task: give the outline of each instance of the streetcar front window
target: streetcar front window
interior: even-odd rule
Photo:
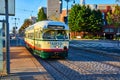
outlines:
[[[65,30],[50,30],[46,32],[43,34],[43,39],[68,39],[68,36]]]
[[[43,39],[55,39],[55,31],[51,30],[46,32],[43,34]]]
[[[66,32],[67,31],[61,30],[57,30],[56,33],[57,31],[56,39],[68,39]]]

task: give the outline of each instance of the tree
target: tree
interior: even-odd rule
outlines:
[[[90,24],[89,30],[88,33],[89,31],[92,32],[94,34],[96,34],[102,30],[103,23],[102,16],[102,12],[101,14],[100,10],[92,10],[91,13],[90,18],[89,16],[90,20],[89,24]]]
[[[113,14],[112,15],[113,22],[116,27],[119,27],[120,25],[120,6],[116,5],[118,6],[115,6],[115,9]]]
[[[71,12],[69,14],[69,20],[68,18],[69,22],[69,26],[72,32],[73,31],[79,31],[88,32],[94,34],[99,31],[101,31],[102,23],[103,25],[102,18],[102,12],[101,14],[100,10],[91,10],[89,6],[82,5],[84,6],[79,5],[75,5],[71,8]]]
[[[80,4],[78,4],[74,5],[71,9],[70,14],[69,12],[69,16],[68,19],[69,17],[68,22],[70,23],[68,23],[71,31],[81,31],[80,27],[79,26],[79,20],[78,22],[79,17],[78,12],[81,8],[82,7],[78,5]]]
[[[108,25],[112,25],[113,23],[112,15],[111,12],[108,12],[106,18]]]
[[[115,10],[114,11],[110,13],[111,12],[108,12],[106,17],[108,18],[106,18],[109,25],[111,25],[115,26],[116,30],[116,36],[120,36],[119,35],[120,31],[119,29],[120,25],[120,6],[116,5],[115,8]],[[118,38],[118,47],[119,45],[119,37]],[[116,37],[116,38],[117,38],[118,37]]]
[[[32,21],[29,19],[25,19],[23,24],[19,30],[19,33],[23,32],[28,26],[29,28],[29,25],[32,25]]]
[[[115,26],[117,30],[115,31],[117,31],[116,34],[119,30],[118,29],[120,25],[120,6],[116,5],[118,6],[115,6],[115,10],[114,11],[110,13],[111,12],[108,12],[106,18],[109,25],[114,25]]]
[[[38,17],[37,21],[47,20],[47,17],[45,13],[43,8],[41,8],[40,10],[39,8]]]

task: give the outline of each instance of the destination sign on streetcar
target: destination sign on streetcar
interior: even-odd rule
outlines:
[[[56,25],[48,25],[48,28],[51,29],[64,29],[65,27],[64,26]]]

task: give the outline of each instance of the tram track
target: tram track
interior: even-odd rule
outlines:
[[[111,58],[113,58],[117,60],[120,60],[120,55],[116,55],[116,53],[109,53],[105,51],[99,50],[97,50],[93,48],[85,48],[79,47],[69,46],[75,49],[78,49],[84,51],[88,51],[93,53],[98,54],[105,56],[107,56]]]
[[[66,76],[60,71],[52,65],[51,65],[49,61],[51,59],[45,59],[47,60],[41,59],[38,55],[34,55],[32,50],[28,49],[28,50],[37,60],[46,70],[49,74],[50,73],[51,76],[56,80],[69,80],[71,79],[66,77],[68,76]],[[40,67],[36,64],[36,60],[32,59],[33,63],[35,64],[38,69]],[[52,60],[55,62],[57,60]]]
[[[49,60],[45,61],[47,60],[41,62],[41,59],[40,61],[47,71],[51,74],[52,74],[52,75],[55,79],[56,80],[77,80],[81,79],[79,80],[84,80],[84,76],[82,75],[91,74],[92,74],[92,73],[84,69],[82,68],[84,67],[79,67],[74,64],[72,64],[67,60],[62,60],[48,61]],[[86,75],[86,79],[91,79],[89,78],[91,77],[88,77]],[[90,78],[92,79],[94,79],[94,77],[92,77]],[[57,73],[57,77],[56,75]],[[51,70],[53,71],[50,71]]]
[[[61,77],[63,78],[66,80],[72,80],[77,77],[82,79],[83,77],[83,75],[96,74],[112,74],[116,76],[116,74],[119,74],[119,70],[114,70],[120,68],[109,64],[107,64],[102,62],[88,56],[80,55],[78,55],[75,54],[70,56],[77,58],[77,55],[78,57],[79,58],[84,58],[82,59],[87,60],[88,58],[88,62],[83,64],[82,62],[76,62],[69,59],[69,58],[65,60],[54,60],[56,61],[52,60],[53,61],[49,60],[45,60],[45,61],[47,64],[48,65],[52,67],[56,72],[57,70],[57,74],[64,76],[65,77]],[[92,78],[90,77],[86,77],[86,78],[94,79],[95,77],[94,75]],[[68,76],[73,76],[69,78],[68,77]],[[49,71],[50,73],[51,75],[51,71]],[[50,68],[49,66],[47,69]],[[105,69],[102,70],[102,68],[103,68]],[[101,69],[98,69],[100,68],[101,66]],[[52,74],[54,75],[53,72]],[[82,73],[82,77],[81,75]],[[90,61],[92,62],[89,62]]]
[[[86,52],[89,52],[89,54],[94,54],[100,56],[98,57],[102,56],[100,57],[106,57],[110,59],[112,60],[110,61],[118,61],[119,63],[120,59],[120,56],[115,55],[107,54],[106,53],[101,51],[102,52],[92,50],[79,48],[73,47],[72,48]],[[108,64],[113,66],[116,67],[120,68],[120,64],[111,63],[107,61],[105,62],[108,63]],[[98,61],[100,60],[97,60],[101,58],[96,58],[97,62]],[[96,60],[94,58],[91,59]],[[79,55],[80,55],[80,54],[79,53]],[[103,60],[104,60],[104,59],[103,58]]]
[[[83,66],[83,64],[79,64],[74,62],[73,60],[73,62],[68,59],[62,60],[40,60],[42,59],[39,60],[45,68],[55,79],[56,80],[85,80],[90,79],[95,80],[97,76],[98,77],[102,79],[103,79],[103,76],[102,76],[103,74],[106,75],[106,78],[104,77],[106,80],[109,76],[109,73],[111,76],[111,74],[115,77],[119,75],[115,74],[117,73],[111,72],[108,70],[104,70],[111,67],[107,67],[103,70],[96,68],[97,69],[93,68],[91,70],[89,66],[94,65],[95,64],[90,64],[92,63],[91,61],[88,65],[86,62]],[[102,75],[96,76],[92,74],[102,74]],[[84,65],[87,64],[88,66]],[[103,67],[105,66],[103,65],[102,65]],[[113,68],[109,69],[112,70],[112,69]],[[100,62],[99,64],[101,65]],[[112,76],[111,78],[113,78]],[[85,76],[86,75],[88,76]],[[92,78],[91,76],[92,75]]]
[[[56,80],[86,80],[90,79],[92,80],[96,80],[96,78],[102,79],[104,80],[108,79],[119,80],[120,77],[118,77],[120,73],[120,67],[119,67],[120,65],[117,66],[114,62],[114,64],[110,63],[110,62],[114,61],[112,62],[119,61],[114,58],[109,59],[109,58],[110,57],[106,56],[95,53],[90,53],[92,52],[87,53],[85,53],[89,51],[87,51],[82,52],[81,50],[77,49],[70,48],[69,55],[67,59],[50,59],[44,60],[38,57],[37,58],[37,59],[50,75]],[[102,56],[102,59],[100,59],[101,57]],[[73,53],[74,51],[74,55]],[[107,61],[108,59],[108,63]],[[85,54],[82,54],[83,53]],[[98,74],[100,75],[97,75]],[[107,77],[104,77],[105,76]]]
[[[109,57],[109,55],[105,55],[101,54],[94,52],[96,53],[91,52],[93,53],[83,50],[82,50],[84,54],[85,52],[85,55],[81,53],[72,55],[74,56],[75,55],[85,57],[87,60],[89,57],[90,60],[99,62],[103,64],[109,65],[117,68],[120,68],[120,62],[119,64],[117,63],[114,62],[118,62],[120,61],[120,60],[119,60],[114,57]],[[113,61],[114,63],[113,63],[109,61]],[[77,50],[78,50],[78,49],[77,48]]]
[[[66,76],[66,75],[54,66],[52,65],[53,64],[49,62],[51,61],[39,59],[39,61],[48,72],[52,75],[55,80],[72,80]],[[57,60],[53,61],[53,62],[57,62],[55,61]]]

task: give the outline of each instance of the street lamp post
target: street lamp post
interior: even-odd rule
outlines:
[[[66,13],[66,23],[68,26],[68,2],[71,0],[65,0],[67,4]]]
[[[67,4],[66,13],[66,23],[68,26],[68,2],[72,1],[71,0],[65,0]],[[75,1],[76,0],[73,1],[74,3]]]
[[[62,0],[59,1],[60,7],[60,13],[62,13]]]
[[[16,35],[17,23],[16,21],[21,19],[19,18],[15,18],[17,17],[11,19],[14,19],[15,23],[14,21],[15,26],[13,27],[13,31],[14,33],[16,38]]]

